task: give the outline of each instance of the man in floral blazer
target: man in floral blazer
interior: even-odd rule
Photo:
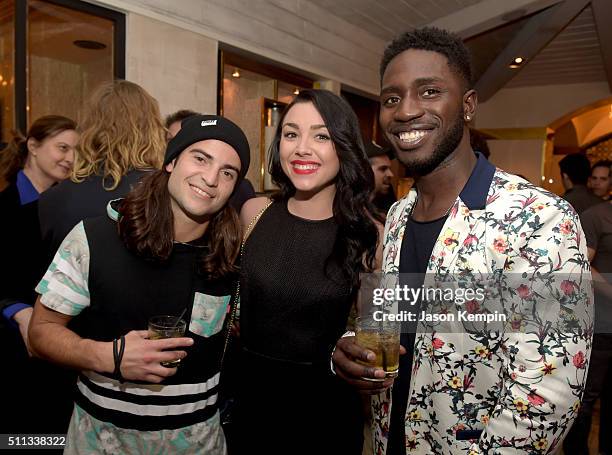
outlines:
[[[558,450],[577,413],[586,380],[593,331],[591,286],[585,239],[576,214],[566,201],[494,166],[470,148],[468,124],[475,114],[477,98],[472,86],[468,52],[458,38],[438,29],[427,28],[404,34],[387,46],[381,67],[381,128],[400,159],[415,178],[415,188],[390,209],[385,227],[383,269],[386,274],[425,273],[425,287],[460,281],[490,289],[489,310],[495,303],[507,320],[493,330],[486,327],[469,331],[468,325],[419,322],[414,336],[402,338],[411,362],[403,368],[391,389],[388,382],[363,381],[359,377],[384,378],[383,371],[358,365],[355,361],[368,359],[368,352],[357,345],[351,336],[339,340],[333,358],[337,375],[372,394],[373,452],[380,455],[411,454],[545,454]],[[477,301],[466,301],[462,308],[469,313],[486,313]],[[389,430],[401,419],[401,444],[387,444],[391,432],[397,442],[398,429]],[[403,411],[393,418],[394,406]],[[404,386],[405,396],[398,392]]]

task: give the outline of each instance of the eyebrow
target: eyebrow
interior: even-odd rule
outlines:
[[[327,128],[326,125],[322,124],[315,124],[310,127],[311,130],[321,129],[323,128]],[[288,126],[299,130],[300,129],[298,125],[294,123],[290,122],[288,122],[284,124],[283,127]]]
[[[203,154],[207,159],[214,161],[215,159],[214,157],[207,152],[201,149],[197,148],[193,148],[190,152],[195,152]],[[236,172],[238,174],[240,173],[240,169],[232,165],[228,164],[221,165],[221,169],[228,170],[232,170]]]
[[[431,84],[442,83],[445,81],[441,78],[433,77],[423,77],[415,79],[412,85],[419,86]],[[383,87],[381,91],[381,94],[392,92],[398,92],[402,90],[396,85],[391,86]]]

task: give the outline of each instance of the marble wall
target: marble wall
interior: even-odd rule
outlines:
[[[378,67],[386,42],[343,20],[311,2],[303,0],[183,0],[178,1],[158,0],[95,0],[101,5],[154,19],[201,34],[207,37],[303,71],[315,79],[334,80],[371,94],[378,94]],[[165,37],[173,43],[181,42],[174,35]],[[128,40],[129,44],[132,23],[128,23]]]
[[[138,14],[131,13],[127,15],[126,72],[126,79],[139,84],[158,100],[163,116],[181,109],[189,109],[204,113],[217,113],[217,55],[218,49],[216,41],[194,32]]]

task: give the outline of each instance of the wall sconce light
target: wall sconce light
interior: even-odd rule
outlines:
[[[235,68],[232,74],[233,77],[238,78],[240,77],[240,73],[237,68]]]
[[[545,177],[543,174],[541,177],[542,182],[543,181],[545,181]]]
[[[2,86],[7,86],[7,84],[8,86],[7,81],[3,81],[2,84]]]
[[[293,92],[294,95],[299,95],[300,91],[297,87],[296,87]]]
[[[3,80],[3,76],[1,74],[0,76],[0,82],[4,81]]]
[[[552,184],[554,181],[551,177],[548,181],[549,184]]]
[[[515,57],[509,65],[510,68],[514,69],[518,68],[524,64],[525,60],[524,58],[519,56],[520,57]]]

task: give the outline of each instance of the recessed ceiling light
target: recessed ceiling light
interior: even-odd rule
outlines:
[[[104,49],[108,46],[100,42],[91,40],[76,40],[72,42],[76,46],[84,49],[95,50],[99,50]]]
[[[509,66],[511,68],[519,68],[525,61],[526,60],[522,57],[518,56],[513,59]]]

